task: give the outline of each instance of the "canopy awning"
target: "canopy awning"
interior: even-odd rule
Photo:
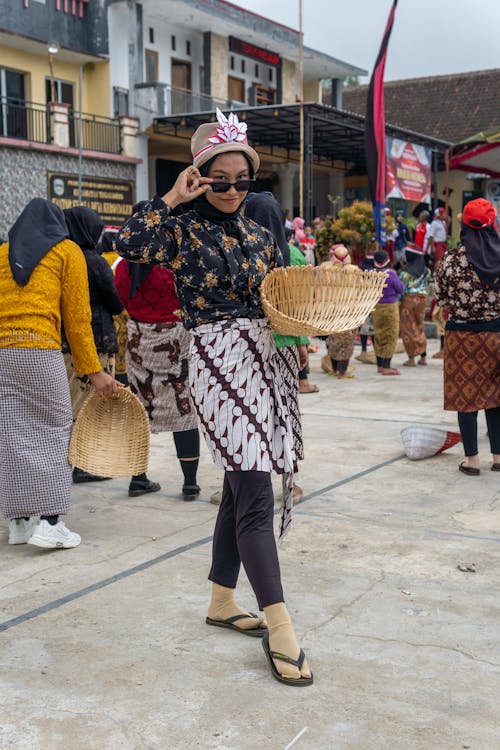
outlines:
[[[500,178],[500,127],[486,131],[482,131],[468,138],[452,147],[450,154],[450,168],[480,174],[486,174],[492,177]]]
[[[306,221],[312,220],[313,193],[312,169],[314,165],[328,166],[344,169],[347,174],[366,174],[365,149],[365,118],[361,115],[315,103],[304,103],[304,210]],[[300,151],[300,103],[290,105],[274,105],[234,109],[239,118],[248,124],[249,139],[254,148],[268,148],[270,154],[282,152],[297,159]],[[154,119],[153,129],[155,133],[187,138],[187,131],[193,132],[200,124],[215,120],[214,111],[179,114]],[[386,135],[428,147],[435,153],[437,169],[444,169],[444,154],[450,143],[386,123]]]

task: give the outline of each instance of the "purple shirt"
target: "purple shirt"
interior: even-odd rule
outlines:
[[[388,275],[381,299],[379,300],[378,304],[393,304],[397,302],[399,295],[403,294],[404,290],[403,284],[397,274],[393,269],[387,269]]]

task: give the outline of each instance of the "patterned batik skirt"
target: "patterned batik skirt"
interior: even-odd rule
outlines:
[[[356,333],[355,331],[348,331],[343,333],[333,334],[328,336],[326,342],[329,355],[331,359],[338,361],[347,361],[352,357],[354,350],[354,345]]]
[[[396,303],[391,304],[383,303],[378,303],[372,313],[375,338],[374,348],[376,356],[383,359],[390,359],[394,354],[396,349],[399,329],[399,305]]]
[[[447,328],[445,334],[444,359],[444,410],[472,412],[484,409],[500,407],[500,331],[471,331],[451,330]]]
[[[150,419],[150,426],[153,433],[167,431],[178,432],[190,430],[197,427],[198,420],[190,397],[188,376],[189,370],[189,349],[192,338],[180,322],[143,323],[130,319],[127,322],[127,348],[126,361],[128,381],[131,389],[142,402]]]
[[[256,471],[287,474],[286,492],[284,492],[280,532],[281,540],[291,524],[293,507],[291,490],[296,463],[293,435],[286,387],[281,377],[277,351],[267,319],[238,318],[231,320],[204,324],[191,330],[192,337],[190,368],[191,392],[205,438],[215,464],[226,471]]]
[[[404,294],[400,309],[400,327],[401,335],[407,355],[412,358],[426,352],[427,345],[427,341],[424,330],[424,324],[426,304],[426,295],[414,294]]]
[[[0,508],[4,517],[8,519],[31,516],[67,514],[72,483],[71,467],[68,462],[68,451],[72,422],[72,414],[68,383],[63,356],[60,351],[22,348],[1,348],[0,356]]]
[[[304,450],[302,432],[302,426],[299,399],[299,359],[297,346],[287,346],[285,347],[277,348],[278,358],[278,365],[281,375],[283,381],[287,390],[287,397],[293,436],[293,441],[295,456],[297,461],[304,459]]]

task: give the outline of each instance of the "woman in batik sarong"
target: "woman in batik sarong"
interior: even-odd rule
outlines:
[[[381,297],[372,314],[375,337],[374,347],[377,361],[378,372],[385,376],[400,375],[399,369],[391,367],[391,360],[396,350],[399,328],[399,312],[398,297],[404,292],[403,284],[394,270],[390,268],[390,258],[385,250],[377,250],[374,255],[374,270],[387,273],[386,284]]]
[[[311,672],[296,639],[285,603],[273,527],[273,499],[271,472],[288,475],[290,491],[296,462],[285,386],[280,376],[271,329],[261,307],[259,288],[266,274],[284,261],[271,233],[243,215],[241,209],[259,166],[258,154],[247,144],[246,126],[232,113],[227,120],[218,110],[218,122],[201,125],[191,138],[193,165],[182,171],[172,189],[161,198],[156,196],[124,224],[117,239],[117,251],[129,260],[170,266],[174,273],[182,319],[191,336],[190,384],[193,401],[214,462],[225,471],[223,493],[214,534],[212,566],[209,576],[213,587],[206,623],[263,638],[264,649],[274,676],[289,685],[311,685]],[[234,594],[242,562],[267,622],[237,605]],[[292,492],[286,492],[281,525],[281,537],[291,521]],[[187,202],[185,213],[173,217],[171,210]]]
[[[279,357],[278,363],[283,381],[287,389],[287,397],[293,434],[295,457],[298,462],[304,459],[304,452],[300,406],[299,401],[299,372],[307,367],[308,361],[307,347],[309,342],[308,337],[298,337],[272,333]],[[281,251],[285,264],[291,266],[308,265],[302,253],[297,247],[289,246],[285,235],[284,214],[280,205],[272,193],[265,192],[258,194],[249,194],[245,206],[245,215],[270,231]],[[292,493],[294,503],[299,501],[303,495],[298,473],[294,477]]]
[[[68,239],[68,231],[62,210],[47,200],[36,198],[27,205],[9,232],[9,241],[0,247],[0,507],[9,524],[9,544],[29,543],[44,548],[72,548],[81,543],[80,535],[69,530],[59,518],[68,513],[72,479],[68,455],[72,416],[69,388],[61,345],[61,322],[71,347],[76,373],[88,375],[96,391],[103,395],[111,395],[120,384],[102,370],[93,339],[86,263],[80,248]]]
[[[339,379],[349,379],[353,378],[352,369],[349,369],[349,363],[354,351],[354,345],[356,334],[356,330],[329,335],[326,340],[327,350],[330,359],[332,370],[332,374]],[[351,257],[347,248],[341,244],[336,244],[331,247],[329,253],[329,260],[324,262],[322,266],[339,267],[347,268],[350,272],[358,273],[358,267],[351,264]]]
[[[408,359],[403,365],[409,367],[416,366],[415,358],[419,356],[418,365],[427,365],[427,340],[425,335],[424,326],[426,304],[432,281],[431,273],[426,265],[424,250],[415,245],[408,243],[405,250],[406,264],[404,269],[400,271],[399,276],[404,286],[404,293],[400,307],[400,332]]]
[[[460,471],[470,476],[480,475],[480,462],[477,437],[477,417],[479,409],[485,411],[492,461],[491,470],[500,472],[500,242],[494,205],[482,198],[469,202],[464,208],[462,219],[461,243],[457,249],[446,251],[436,271],[435,292],[438,303],[449,312],[445,328],[444,365],[444,409],[458,412],[458,421],[464,448],[465,460],[459,466]]]
[[[200,448],[196,414],[189,392],[188,373],[190,336],[179,320],[179,303],[176,292],[173,271],[158,265],[130,263],[122,260],[116,267],[115,283],[122,302],[128,313],[127,334],[126,368],[131,389],[143,403],[150,420],[150,428],[153,433],[172,432],[178,458],[184,479],[181,495],[185,501],[195,500],[201,490],[196,481]],[[128,493],[134,497],[135,490],[132,482]]]

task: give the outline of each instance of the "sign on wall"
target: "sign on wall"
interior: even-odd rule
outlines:
[[[229,38],[229,51],[242,55],[271,66],[278,66],[280,63],[280,56],[276,53],[231,36]]]
[[[130,215],[133,203],[133,182],[129,181],[83,176],[82,181],[82,197],[81,204],[97,211],[106,225],[121,226]],[[78,175],[74,174],[48,172],[48,199],[62,208],[70,208],[78,204]]]
[[[431,150],[427,148],[394,138],[386,138],[387,164],[387,198],[398,198],[410,201],[430,203],[431,181]]]

